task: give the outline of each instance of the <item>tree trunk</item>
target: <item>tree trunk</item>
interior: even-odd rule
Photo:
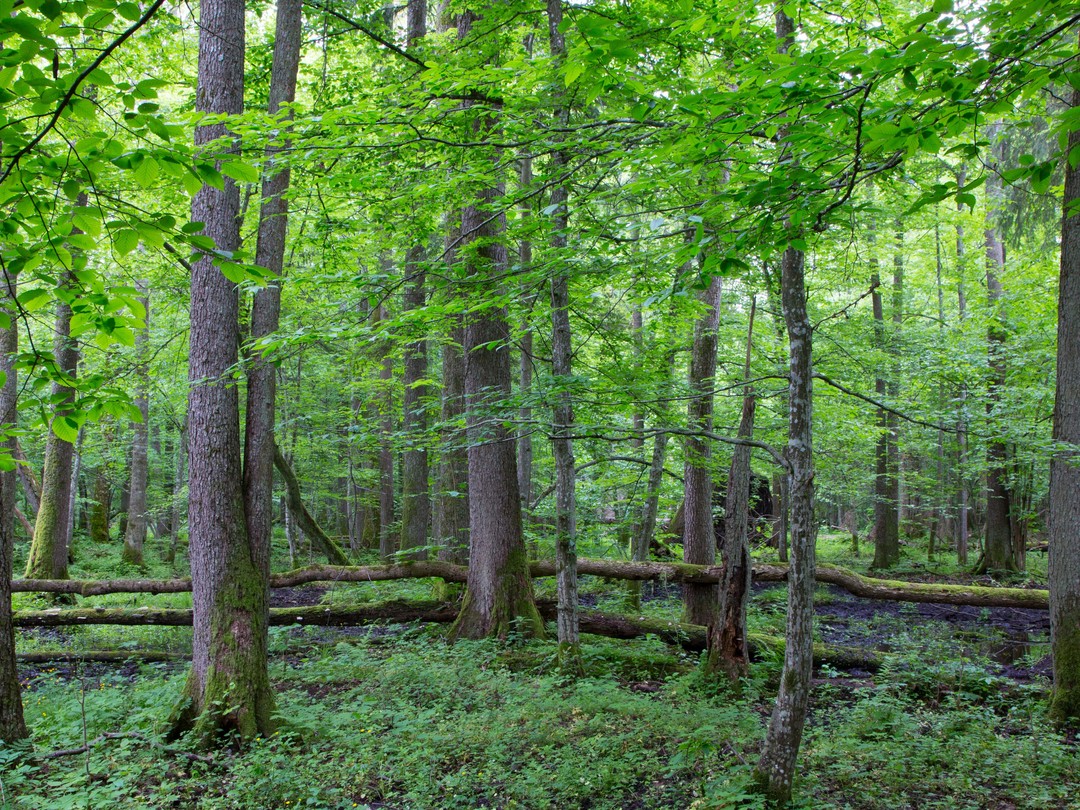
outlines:
[[[33,538],[25,573],[28,578],[67,578],[68,554],[66,540],[69,517],[71,478],[75,445],[58,437],[53,429],[47,433],[41,492]],[[67,377],[74,378],[79,360],[78,346],[70,337],[72,310],[69,303],[59,299],[57,304],[54,334],[54,353],[60,371]],[[74,388],[54,382],[51,391],[54,404],[51,425],[63,420],[69,413],[74,401]],[[67,270],[62,277],[61,285],[71,291],[78,283],[73,272]],[[79,196],[78,204],[85,206],[87,197],[83,194]]]
[[[719,588],[719,618],[710,626],[707,670],[723,672],[734,683],[748,674],[750,657],[747,641],[746,614],[749,600],[752,570],[748,533],[751,474],[751,448],[747,445],[736,445],[733,454],[726,493],[723,542],[721,553],[724,571]],[[756,396],[751,382],[751,357],[756,301],[752,299],[749,320],[744,371],[745,389],[738,438],[748,440],[753,439]]]
[[[9,744],[26,739],[29,735],[25,724],[15,652],[15,642],[11,595],[13,570],[15,501],[18,479],[15,469],[0,472],[0,741]],[[15,428],[18,420],[18,388],[13,356],[18,352],[18,323],[16,319],[16,279],[4,271],[0,280],[0,311],[11,320],[10,327],[0,330],[0,371],[5,376],[0,392],[0,424]],[[2,452],[15,457],[17,453],[15,436],[9,435],[4,438]]]
[[[889,568],[899,563],[899,484],[896,467],[896,440],[897,420],[895,416],[883,408],[877,408],[877,421],[879,434],[875,451],[874,504],[874,520],[872,532],[874,539],[874,559],[870,568],[878,569]],[[881,368],[886,357],[893,358],[885,326],[878,259],[873,256],[870,261],[872,269],[871,282],[875,348],[881,356]],[[875,392],[879,400],[884,402],[889,392],[889,385],[884,374],[879,373],[875,380]],[[896,373],[895,367],[890,367],[890,373]]]
[[[555,546],[558,611],[557,621],[559,666],[563,671],[572,674],[583,674],[578,621],[578,592],[576,530],[575,467],[572,437],[574,426],[572,394],[569,388],[572,377],[572,336],[569,315],[570,302],[568,265],[566,259],[569,225],[568,186],[560,180],[568,162],[566,151],[557,148],[551,155],[550,170],[555,178],[551,194],[551,246],[556,268],[551,280],[552,354],[552,372],[555,391],[552,426],[552,443],[556,472]],[[549,46],[556,75],[566,58],[565,38],[560,28],[563,19],[562,0],[547,0]],[[556,127],[565,128],[569,125],[569,110],[557,74],[553,82],[555,96],[553,118]]]
[[[175,563],[183,511],[181,494],[184,488],[186,463],[188,451],[186,435],[186,427],[182,426],[178,431],[176,443],[174,461],[174,477],[173,496],[170,508],[169,547],[166,558],[166,562]]]
[[[15,448],[16,448],[15,457],[18,462],[18,474],[29,514],[35,519],[39,510],[41,487],[34,473],[33,468],[25,455],[17,438]]]
[[[172,735],[191,728],[202,745],[212,745],[223,732],[235,732],[241,740],[272,732],[274,703],[267,670],[268,581],[247,532],[242,482],[238,391],[231,374],[239,358],[238,291],[204,252],[192,266],[188,422],[189,442],[189,525],[194,617],[193,660],[183,700],[175,712]],[[200,5],[197,110],[213,114],[243,112],[244,42],[245,9],[242,0],[206,0]],[[239,245],[239,191],[234,181],[225,179],[223,191],[205,185],[192,200],[192,220],[205,223],[204,233],[220,250],[235,251]],[[197,146],[228,135],[224,123],[196,128]]]
[[[968,562],[969,540],[969,502],[970,498],[968,470],[968,449],[966,404],[967,396],[967,384],[961,381],[958,399],[957,426],[959,498],[957,528],[957,556],[959,565],[966,566]],[[965,273],[964,260],[965,251],[963,226],[958,222],[956,226],[956,253],[958,278],[957,291],[958,316],[962,324],[966,317],[966,298],[964,280]],[[963,168],[957,173],[957,187],[963,187],[966,179]],[[957,203],[958,212],[962,212],[963,203]]]
[[[791,527],[791,563],[789,577],[785,656],[779,692],[756,771],[760,786],[769,801],[782,805],[790,802],[797,758],[809,705],[812,669],[812,635],[815,570],[814,474],[812,448],[812,409],[813,403],[812,328],[807,310],[803,252],[790,246],[783,253],[781,283],[783,309],[789,344],[789,438],[785,454],[789,466]],[[779,5],[774,13],[780,54],[786,55],[795,38],[794,23]],[[789,146],[782,139],[780,148],[782,153],[788,152]]]
[[[379,545],[380,557],[384,560],[390,559],[395,551],[395,538],[391,531],[394,520],[394,454],[393,443],[394,425],[392,384],[394,363],[389,338],[384,336],[379,378],[381,386],[382,401],[381,403],[382,413],[379,458]],[[382,323],[390,319],[385,304],[376,309],[375,318],[377,322]],[[389,259],[385,257],[381,260],[385,269],[389,270]]]
[[[685,529],[683,537],[684,562],[709,565],[715,562],[717,549],[712,510],[712,495],[711,444],[703,438],[690,436],[686,443],[685,482]],[[707,309],[695,326],[689,377],[690,398],[688,406],[688,430],[693,431],[712,431],[713,395],[722,280],[716,275],[701,298]],[[713,624],[717,603],[717,590],[710,586],[687,585],[684,589],[684,621],[707,626]]]
[[[1076,450],[1080,443],[1080,169],[1067,158],[1063,204],[1057,342],[1057,378],[1052,437],[1061,449],[1051,459],[1048,574],[1054,669],[1054,688],[1050,710],[1053,718],[1062,725],[1080,726],[1080,453]],[[1080,153],[1080,130],[1074,129],[1070,135],[1067,152],[1073,155]],[[1080,108],[1080,89],[1073,89],[1071,105],[1074,110]]]
[[[265,355],[257,343],[278,330],[280,315],[281,280],[288,227],[288,193],[291,177],[287,163],[281,168],[276,167],[276,157],[290,145],[287,141],[281,144],[271,143],[266,148],[256,249],[256,264],[266,269],[271,277],[269,283],[254,294],[251,311],[251,363],[248,371],[244,444],[243,485],[244,510],[249,544],[260,576],[267,577],[269,573],[273,520],[273,476],[275,447],[276,365]],[[280,116],[282,106],[294,102],[302,37],[302,0],[277,0],[274,45],[268,103],[268,115]],[[286,129],[292,112],[286,112]]]
[[[399,546],[402,551],[427,547],[429,540],[431,506],[428,481],[429,469],[426,445],[428,424],[427,413],[428,388],[425,382],[428,372],[427,341],[421,338],[410,343],[405,347],[403,408],[406,445],[402,458],[402,514]],[[422,309],[425,303],[425,273],[422,265],[423,247],[415,246],[408,251],[405,269],[407,279],[404,304],[406,310]],[[423,550],[409,554],[412,559],[424,559],[427,555]],[[410,3],[411,9],[416,0]]]
[[[522,329],[519,357],[519,393],[522,403],[519,409],[519,428],[517,465],[519,489],[523,507],[527,511],[531,509],[535,497],[533,475],[533,464],[534,454],[532,438],[533,420],[531,398],[533,383],[533,335],[528,313],[531,307],[527,307]],[[526,155],[521,158],[519,178],[523,196],[532,183],[532,158]],[[521,241],[519,248],[519,261],[524,274],[532,267],[532,242],[526,238]],[[532,216],[531,201],[527,199],[520,204],[519,211],[523,222]],[[530,550],[535,556],[535,549]]]
[[[494,307],[467,315],[464,338],[466,417],[468,440],[468,472],[470,551],[469,576],[463,606],[451,632],[454,638],[505,637],[520,619],[520,631],[543,637],[544,625],[536,609],[523,537],[515,445],[500,412],[511,387],[508,323],[506,309]],[[491,215],[502,195],[502,184],[493,178],[490,185],[480,191],[477,201],[463,210],[461,232],[468,275],[474,280],[487,280],[481,287],[499,284],[507,269],[507,251],[501,240],[505,229],[504,217]],[[488,136],[497,128],[498,106],[483,112],[473,125],[478,140]],[[459,17],[458,39],[467,39],[476,19],[471,11]]]
[[[140,280],[136,282],[145,312],[145,326],[136,334],[135,347],[137,358],[135,404],[141,415],[141,421],[133,422],[133,437],[131,447],[130,489],[127,524],[122,555],[124,560],[139,567],[144,566],[144,546],[147,534],[148,439],[149,403],[149,377],[148,354],[150,311],[148,282]]]

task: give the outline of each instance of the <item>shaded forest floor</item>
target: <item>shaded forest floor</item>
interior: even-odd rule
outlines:
[[[651,637],[629,642],[586,636],[586,678],[569,682],[553,670],[554,643],[530,641],[444,643],[441,627],[390,626],[355,628],[283,627],[271,629],[271,678],[277,690],[281,732],[241,753],[223,751],[204,763],[161,748],[162,721],[182,690],[191,630],[161,627],[85,627],[20,633],[19,649],[162,651],[181,657],[165,663],[58,663],[24,665],[25,705],[38,752],[77,747],[106,733],[141,734],[98,741],[87,754],[18,762],[11,751],[0,751],[9,766],[2,776],[4,808],[380,808],[387,810],[442,808],[752,808],[760,805],[748,786],[779,678],[780,658],[768,653],[738,690],[704,679],[696,656]],[[884,652],[878,672],[819,667],[800,767],[799,806],[834,808],[1080,808],[1080,745],[1050,728],[1043,717],[1048,674],[1046,613],[1038,611],[879,602],[857,598],[831,586],[819,586],[816,631],[820,640]],[[277,606],[430,597],[430,584],[414,581],[280,590],[273,594]],[[749,621],[756,632],[782,633],[786,595],[782,585],[756,587]],[[681,609],[676,585],[644,586],[641,614],[675,619]],[[624,586],[586,578],[582,602],[605,611],[623,610]],[[138,597],[139,603],[182,606],[188,595]],[[136,597],[117,595],[98,601],[134,605]],[[914,564],[900,576],[920,579],[927,574]],[[537,581],[545,595],[552,583]]]

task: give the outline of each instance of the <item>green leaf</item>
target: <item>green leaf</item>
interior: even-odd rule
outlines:
[[[134,170],[134,176],[137,183],[143,188],[147,188],[152,185],[157,178],[160,172],[160,165],[151,157],[145,157]]]
[[[79,424],[74,419],[68,416],[64,416],[55,418],[52,423],[52,430],[55,435],[63,441],[73,444],[78,440]]]
[[[122,256],[126,255],[131,252],[138,246],[139,240],[139,234],[134,230],[127,228],[123,228],[113,234],[113,245],[118,254]]]
[[[564,86],[568,87],[574,83],[585,71],[585,65],[580,62],[570,62],[565,65],[564,80]]]
[[[242,183],[257,183],[259,180],[259,173],[257,169],[249,164],[238,161],[229,161],[223,163],[221,167],[221,173]]]
[[[45,306],[50,301],[50,296],[47,290],[38,288],[22,291],[17,297],[17,301],[21,308],[29,312],[35,311]]]

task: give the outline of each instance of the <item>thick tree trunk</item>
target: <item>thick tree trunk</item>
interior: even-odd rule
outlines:
[[[684,562],[708,565],[715,562],[717,549],[712,510],[712,493],[711,446],[707,439],[691,436],[686,443],[685,482],[685,529],[683,537]],[[718,276],[713,278],[701,300],[707,308],[695,327],[689,376],[688,430],[693,431],[712,431],[713,394],[722,281]],[[684,621],[707,626],[713,624],[717,602],[717,591],[714,587],[689,585],[684,588]]]
[[[303,503],[298,479],[285,457],[276,446],[272,445],[273,462],[286,484],[286,498],[287,514],[299,527],[327,558],[332,565],[349,565],[348,558],[337,544],[326,533],[317,522]]]
[[[752,574],[748,532],[751,476],[751,448],[747,445],[736,445],[731,463],[725,502],[724,534],[721,556],[724,571],[719,588],[719,618],[710,626],[708,670],[723,672],[733,683],[748,674],[750,661],[747,640],[746,617]],[[753,439],[756,402],[756,395],[751,382],[751,357],[756,300],[751,301],[744,370],[745,390],[737,438],[748,440]]]
[[[1053,423],[1053,438],[1061,448],[1051,461],[1049,536],[1049,569],[1048,573],[1054,665],[1054,686],[1050,714],[1061,724],[1080,726],[1080,453],[1076,450],[1080,445],[1080,169],[1067,159],[1063,208],[1059,292],[1056,396]],[[1073,155],[1080,151],[1080,130],[1074,130],[1069,137],[1069,150]],[[1074,110],[1080,108],[1080,90],[1073,89],[1071,104]]]
[[[74,445],[58,437],[54,430],[49,430],[46,439],[41,490],[33,537],[26,568],[26,576],[38,578],[66,578],[68,562],[67,533],[70,507]],[[54,330],[54,353],[60,372],[74,379],[79,360],[78,346],[71,336],[72,308],[67,301],[58,299]],[[70,411],[75,395],[74,387],[53,383],[51,393],[54,404],[51,424],[64,419]],[[78,282],[73,271],[67,270],[62,275],[61,286],[71,291],[77,288]],[[79,195],[77,205],[85,206],[88,199],[84,193]]]
[[[146,313],[145,327],[137,333],[135,343],[137,358],[135,404],[141,415],[141,421],[133,422],[133,437],[131,447],[130,490],[128,516],[122,556],[125,561],[140,567],[144,565],[144,546],[147,534],[148,441],[149,401],[149,371],[148,360],[150,311],[148,282],[138,281],[136,285],[142,295],[141,300]]]
[[[189,443],[189,524],[194,616],[193,659],[183,701],[174,715],[173,734],[192,728],[202,744],[213,744],[222,732],[235,732],[241,740],[272,732],[274,701],[267,670],[268,581],[248,534],[243,499],[238,390],[231,376],[237,361],[239,340],[237,288],[214,265],[210,256],[204,253],[192,267],[188,419]],[[206,0],[200,5],[197,110],[213,114],[243,112],[244,42],[245,9],[242,0]],[[239,193],[236,184],[227,178],[221,191],[205,185],[192,201],[192,220],[205,223],[204,233],[220,250],[235,251],[239,245]],[[223,123],[196,128],[197,146],[228,135]]]
[[[536,610],[524,543],[517,477],[515,444],[505,425],[502,403],[511,391],[508,318],[504,308],[491,308],[467,316],[464,345],[467,412],[470,549],[469,577],[463,606],[451,632],[454,637],[506,636],[517,621],[524,633],[544,636],[544,625]],[[479,193],[478,201],[462,212],[461,242],[470,245],[465,257],[468,275],[475,280],[486,279],[486,286],[499,284],[507,269],[507,252],[500,240],[505,228],[503,217],[490,215],[502,196],[502,185],[495,180]],[[474,123],[477,136],[483,138],[496,129],[498,108],[487,111]],[[468,11],[459,18],[458,37],[466,40],[476,18]]]
[[[244,445],[243,484],[244,509],[249,545],[261,576],[268,576],[273,522],[273,476],[275,447],[276,365],[260,349],[257,342],[276,332],[279,326],[281,285],[288,225],[288,192],[291,178],[288,166],[277,168],[275,158],[289,145],[285,143],[266,146],[266,168],[262,183],[255,263],[269,272],[271,281],[255,293],[252,301],[250,338],[254,344],[248,372]],[[267,113],[272,116],[280,115],[282,106],[294,101],[302,37],[302,0],[277,0],[275,35]]]
[[[24,718],[19,679],[15,656],[15,642],[11,595],[13,570],[15,501],[18,480],[16,470],[0,471],[0,742],[11,744],[29,737]],[[16,279],[5,271],[0,276],[0,311],[11,320],[10,327],[0,330],[0,371],[5,376],[0,392],[0,425],[16,428],[18,418],[18,388],[13,356],[18,352],[18,323],[16,319]],[[4,440],[2,452],[16,456],[16,438],[8,435]]]

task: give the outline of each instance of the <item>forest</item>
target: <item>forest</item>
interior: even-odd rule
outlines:
[[[721,0],[199,0],[0,0],[0,809],[88,808],[581,808],[1080,808],[1080,7],[1068,0],[732,3]]]

